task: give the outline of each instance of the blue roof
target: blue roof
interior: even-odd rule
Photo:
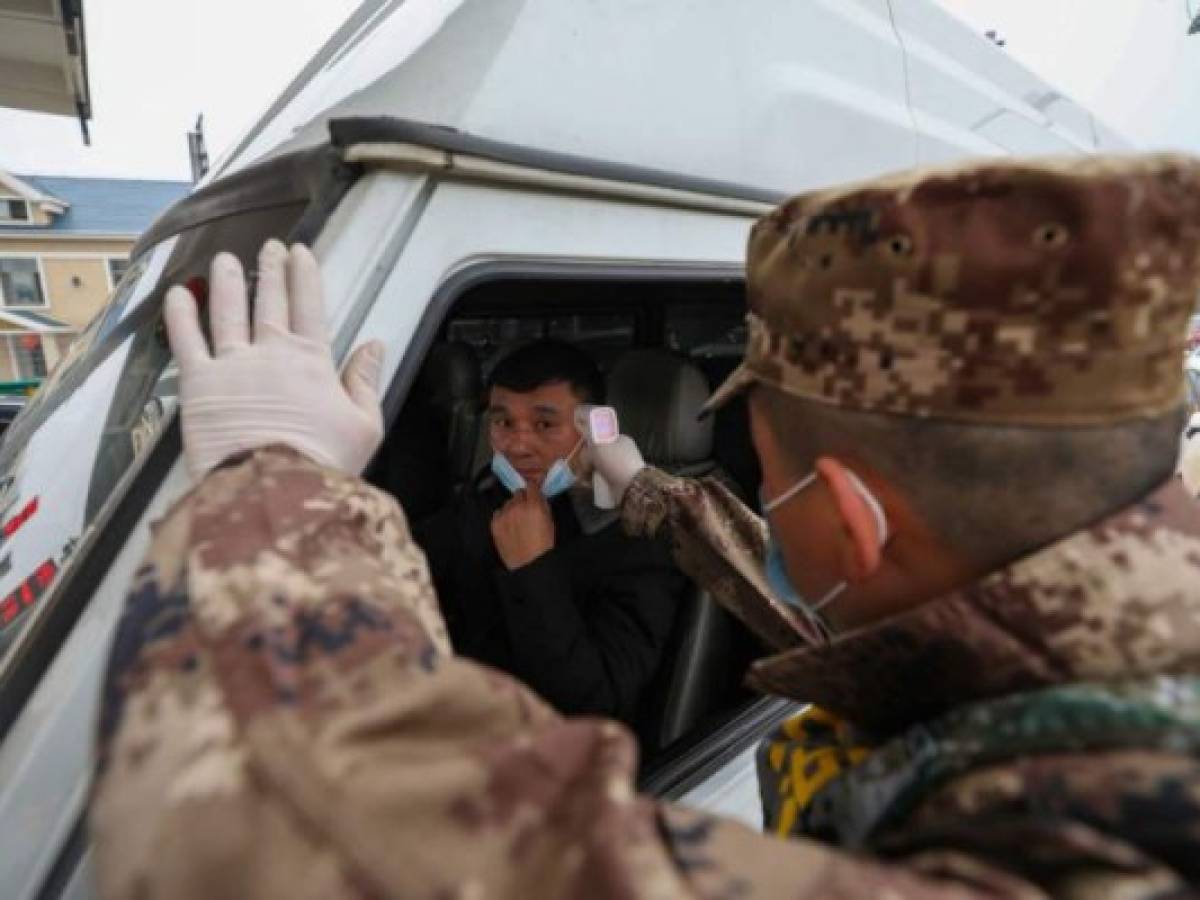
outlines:
[[[190,191],[193,186],[190,182],[146,180],[88,178],[32,175],[15,175],[21,180],[45,194],[70,204],[64,215],[56,216],[50,226],[5,226],[5,230],[39,233],[105,234],[139,235],[167,208]]]

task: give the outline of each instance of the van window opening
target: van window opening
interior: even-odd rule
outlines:
[[[436,349],[456,344],[477,369],[468,381],[482,386],[496,363],[515,347],[540,338],[558,338],[585,349],[607,375],[629,353],[654,350],[674,355],[700,371],[711,390],[739,363],[745,338],[743,286],[739,278],[702,272],[673,279],[659,273],[640,281],[636,274],[590,272],[575,279],[565,270],[550,278],[512,273],[513,263],[497,279],[484,278],[456,295],[436,298],[426,323],[427,340],[415,339],[395,381],[413,383],[404,398],[395,398],[387,439],[367,478],[397,496],[412,522],[436,511],[486,469],[490,457],[483,397],[435,398],[431,417],[427,391],[438,387],[416,375]],[[719,633],[704,662],[688,673],[693,692],[671,684],[668,664],[656,684],[659,720],[638,726],[647,751],[643,773],[648,775],[675,757],[697,732],[700,722],[734,715],[753,699],[739,684],[744,670],[760,648],[738,622],[730,617],[712,628]],[[717,473],[745,497],[752,497],[760,475],[749,439],[744,404],[733,404],[715,422],[711,457],[699,470]],[[690,598],[688,615],[694,615],[698,604],[713,603],[712,599]],[[388,462],[406,459],[399,471]],[[697,687],[708,702],[697,701]],[[729,616],[716,607],[718,617]]]

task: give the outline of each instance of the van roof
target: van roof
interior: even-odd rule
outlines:
[[[752,17],[740,3],[561,0],[366,0],[209,176],[211,180],[287,152],[326,142],[330,118],[388,116],[440,125],[513,144],[788,192],[926,162],[916,128],[936,137],[926,144],[940,157],[1005,153],[992,132],[923,121],[916,111],[907,69],[908,56],[918,55],[933,79],[954,80],[992,116],[1020,118],[1022,141],[1045,139],[1041,152],[1087,149],[1120,139],[930,0],[906,0],[892,22],[885,4],[869,0],[822,0],[808,4],[770,0]]]

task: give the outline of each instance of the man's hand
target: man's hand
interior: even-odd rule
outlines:
[[[195,480],[235,453],[273,444],[285,444],[321,463],[355,475],[361,473],[379,445],[383,430],[377,390],[383,347],[376,341],[356,349],[340,379],[333,363],[326,326],[321,277],[317,261],[308,249],[297,244],[290,251],[280,241],[270,240],[261,249],[253,331],[249,322],[247,288],[242,268],[235,256],[222,252],[212,260],[210,276],[211,350],[201,328],[195,300],[187,288],[173,286],[166,296],[164,314],[171,347],[179,366],[184,453],[188,470]]]
[[[494,514],[491,523],[491,531],[497,551],[506,568],[511,571],[526,566],[553,548],[555,544],[555,527],[548,503],[539,490],[528,488],[517,492],[500,510]]]

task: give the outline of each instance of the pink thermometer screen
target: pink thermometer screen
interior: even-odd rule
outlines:
[[[595,444],[607,444],[616,441],[620,434],[619,425],[616,413],[612,407],[600,406],[589,409],[588,420],[591,440]]]

